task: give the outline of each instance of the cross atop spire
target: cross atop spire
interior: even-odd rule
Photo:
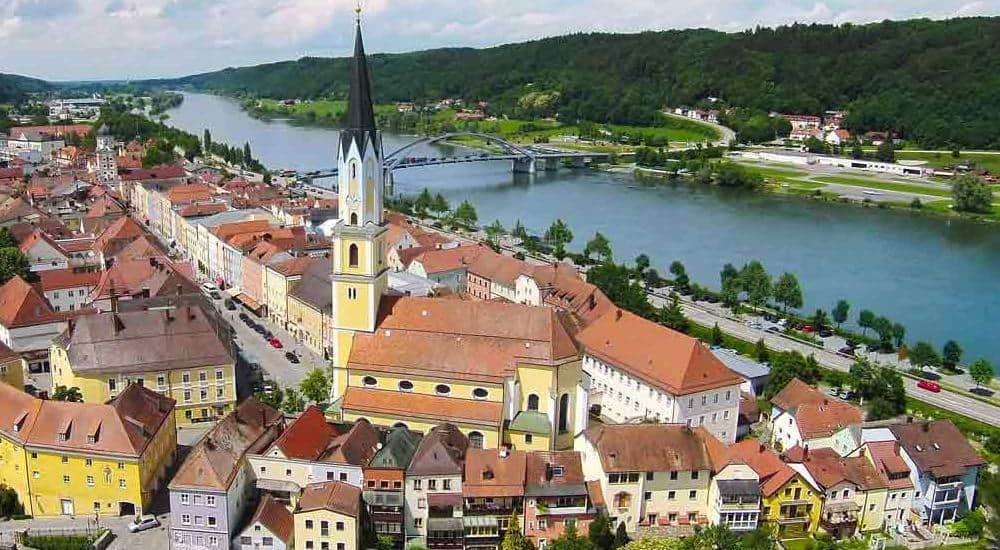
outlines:
[[[360,15],[361,9],[359,0],[355,10],[357,16],[355,44],[348,102],[348,129],[355,130],[372,130],[376,129],[373,107],[370,78],[363,42],[360,21]]]

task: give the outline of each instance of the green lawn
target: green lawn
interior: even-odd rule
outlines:
[[[346,111],[347,102],[343,100],[322,100],[304,101],[291,105],[284,105],[280,101],[271,99],[260,99],[260,108],[264,113],[283,115],[293,117],[313,117],[317,119],[338,119]],[[394,112],[397,108],[393,105],[375,105],[376,113]]]
[[[808,538],[803,538],[799,539],[793,539],[781,541],[782,546],[784,546],[786,550],[810,550],[814,545],[813,540]]]
[[[872,178],[862,178],[838,176],[822,176],[814,178],[814,181],[884,190],[927,195],[945,198],[950,198],[951,194],[950,190],[902,183]]]
[[[987,169],[995,173],[1000,173],[1000,154],[963,153],[956,159],[949,152],[921,153],[902,150],[895,153],[898,160],[922,160],[927,162],[929,166],[937,168],[943,168],[950,165],[968,162],[975,162],[977,166]]]

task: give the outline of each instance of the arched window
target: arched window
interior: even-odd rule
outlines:
[[[351,166],[351,178],[356,178],[357,176],[356,171],[357,167],[357,163],[352,161]]]
[[[365,386],[377,386],[378,383],[376,378],[375,378],[371,376],[367,376],[363,377],[362,382]]]
[[[353,212],[352,212],[350,216],[350,225],[354,226],[358,225],[358,218],[357,213]]]
[[[353,268],[358,267],[359,263],[359,250],[357,244],[351,244],[349,247],[349,266]]]
[[[527,401],[527,409],[530,411],[538,411],[539,407],[539,397],[535,394],[529,394]]]
[[[408,429],[408,425],[402,422],[397,422],[391,427],[395,428],[399,428]]]
[[[569,395],[565,393],[560,397],[558,415],[558,429],[559,433],[566,433],[568,430],[568,417]]]
[[[407,380],[403,380],[398,383],[398,388],[402,391],[412,391],[414,386],[412,382]]]
[[[482,449],[484,445],[484,437],[482,433],[475,431],[468,433],[469,443],[472,448]]]

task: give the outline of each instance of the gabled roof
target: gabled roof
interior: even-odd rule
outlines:
[[[174,179],[185,178],[186,174],[184,167],[179,165],[161,165],[146,169],[138,169],[128,170],[122,173],[119,177],[124,181],[148,181]]]
[[[94,245],[94,249],[109,255],[115,246],[122,247],[126,244],[124,241],[130,242],[144,235],[144,229],[129,216],[123,216],[107,227],[96,239]]]
[[[446,423],[434,427],[422,439],[407,469],[407,474],[420,476],[431,475],[461,475],[464,470],[464,463],[466,452],[469,447],[469,440],[454,424]]]
[[[404,400],[398,391],[393,391],[359,387],[349,387],[345,393],[342,403],[342,408],[356,412],[386,415],[391,417],[400,415],[415,416],[434,421],[468,423],[491,426],[499,426],[503,418],[503,408],[502,403],[495,401],[464,399],[417,393],[407,394]]]
[[[378,431],[366,420],[359,420],[345,432],[340,431],[327,421],[321,410],[315,406],[311,406],[287,428],[271,448],[278,448],[285,457],[313,462],[347,464],[359,466],[366,465],[376,451],[380,438]]]
[[[755,439],[745,439],[729,447],[733,455],[738,457],[758,474],[762,492],[766,497],[774,494],[798,474],[774,452]]]
[[[123,207],[115,200],[111,196],[104,194],[93,203],[85,214],[84,218],[98,218],[112,216],[124,215],[125,211]]]
[[[531,451],[526,455],[525,494],[537,496],[558,495],[583,495],[588,493],[583,472],[580,452],[574,451]]]
[[[65,317],[53,311],[51,307],[42,295],[32,286],[16,275],[0,288],[0,324],[9,329],[17,327],[29,326],[59,322]]]
[[[217,423],[197,444],[180,467],[170,484],[170,488],[199,488],[226,491],[240,469],[245,453],[258,453],[268,446],[281,431],[282,414],[268,405],[259,402],[251,397],[239,404],[235,410]]]
[[[422,439],[422,435],[403,426],[396,426],[390,430],[383,445],[375,454],[369,462],[367,468],[398,469],[406,470]]]
[[[43,292],[72,288],[86,287],[91,288],[95,287],[98,283],[102,273],[87,271],[77,271],[70,268],[66,269],[43,270],[37,273],[39,280],[39,286]]]
[[[113,256],[118,261],[147,260],[152,257],[158,257],[164,259],[165,263],[166,252],[157,244],[144,235],[133,241],[120,251]]]
[[[871,461],[887,486],[892,489],[898,489],[909,488],[913,486],[909,476],[910,469],[900,454],[900,449],[898,441],[871,441],[864,444]]]
[[[470,448],[466,450],[465,463],[465,471],[462,487],[463,496],[467,498],[486,497],[508,497],[523,496],[524,490],[527,452],[521,451],[506,451],[502,453],[495,449],[484,449]]]
[[[620,309],[613,309],[593,322],[575,337],[587,353],[628,373],[632,376],[673,395],[681,395],[741,384],[742,379],[714,356],[708,347],[696,339]]]
[[[5,403],[0,409],[0,432],[29,446],[87,453],[134,457],[141,456],[165,422],[174,414],[175,401],[136,384],[129,385],[115,398],[104,404],[38,400],[6,384],[0,383],[0,402]]]
[[[361,489],[350,484],[338,481],[326,481],[328,482],[308,484],[303,490],[297,506],[295,512],[300,513],[323,509],[357,518],[360,509]]]
[[[304,272],[300,281],[288,294],[289,298],[294,298],[322,313],[330,314],[332,310],[333,293],[331,292],[332,284],[332,266],[329,262],[321,261],[316,261],[309,264]]]
[[[287,545],[292,539],[294,528],[294,518],[292,513],[282,504],[276,500],[269,494],[265,494],[261,500],[248,525],[248,528],[258,523],[268,530],[268,531]]]
[[[129,256],[141,255],[140,250],[132,247],[138,240],[129,245],[125,250],[131,250],[128,254],[116,258],[116,262],[107,270],[101,273],[101,279],[90,295],[92,301],[110,297],[113,292],[119,296],[137,296],[148,290],[150,296],[155,296],[175,293],[179,284],[183,291],[190,292],[197,288],[193,280],[193,268],[189,263],[177,264],[162,256],[153,256],[131,260]]]
[[[577,350],[559,315],[551,308],[492,302],[416,297],[387,297],[381,299],[379,317],[375,333],[356,333],[348,362],[352,368],[390,372],[413,373],[495,383],[507,377],[519,362],[553,365],[576,359]]]
[[[19,248],[22,253],[28,254],[31,249],[38,243],[43,243],[47,244],[64,257],[68,257],[65,251],[58,243],[42,230],[36,228],[25,238],[19,243]]]
[[[273,266],[273,270],[286,277],[299,277],[303,275],[312,262],[320,260],[307,256],[295,257],[277,264]]]
[[[794,417],[801,437],[805,440],[829,436],[848,426],[859,424],[864,421],[865,413],[861,408],[828,395],[794,377],[787,385],[772,398],[772,404]]]
[[[950,420],[934,420],[936,421],[915,422],[893,425],[889,427],[906,453],[917,467],[923,472],[928,472],[937,477],[950,477],[954,475],[964,475],[967,468],[984,465],[985,461]]]
[[[844,483],[852,484],[862,491],[875,489],[886,488],[887,484],[866,457],[859,456],[853,457],[840,457],[833,449],[827,448],[812,450],[804,449],[800,460],[795,461],[802,463],[815,481],[825,490],[829,489]],[[793,459],[789,454],[786,458]]]
[[[702,427],[692,428],[682,424],[619,424],[615,425],[600,425],[586,430],[583,435],[596,448],[601,460],[604,472],[649,471],[672,471],[705,470],[718,471],[728,463],[730,458],[723,444]]]
[[[481,254],[496,254],[483,245],[465,245],[452,248],[442,249],[429,248],[425,250],[411,261],[420,264],[428,275],[468,268]]]

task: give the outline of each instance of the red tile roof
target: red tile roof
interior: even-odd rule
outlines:
[[[474,262],[479,255],[485,253],[496,254],[483,245],[467,245],[446,249],[437,249],[431,248],[423,252],[411,261],[419,263],[427,274],[439,273],[468,268],[470,264]]]
[[[294,528],[294,516],[285,506],[276,500],[269,494],[265,494],[259,504],[248,525],[253,525],[259,523],[271,533],[287,545],[292,539]]]
[[[17,327],[31,326],[59,322],[65,317],[54,312],[42,295],[32,286],[16,275],[0,288],[0,324],[9,329]]]
[[[145,234],[144,229],[129,216],[123,216],[107,227],[97,238],[94,243],[94,249],[108,254],[112,253],[116,247],[122,247],[133,240]]]
[[[749,466],[758,474],[762,491],[765,496],[771,496],[797,475],[797,472],[785,463],[777,454],[755,439],[746,439],[730,446],[731,453],[736,456]]]
[[[970,443],[950,420],[938,420],[926,422],[916,422],[894,425],[889,427],[914,464],[924,472],[928,472],[937,477],[949,477],[958,473],[964,474],[967,468],[980,466],[986,463]]]
[[[76,271],[73,269],[56,269],[42,271],[37,273],[39,280],[39,285],[43,292],[63,289],[85,287],[92,288],[97,285],[101,277],[101,272]]]
[[[593,322],[575,338],[587,353],[673,395],[681,395],[738,385],[742,382],[742,378],[729,369],[701,341],[628,312],[614,309]]]
[[[304,488],[296,509],[296,513],[324,509],[352,517],[358,517],[360,507],[361,489],[346,483],[338,481],[326,481],[328,482],[309,484]]]
[[[146,169],[138,169],[125,171],[120,176],[123,181],[137,181],[154,180],[177,179],[186,177],[186,173],[182,165],[162,165]]]
[[[845,482],[855,485],[860,490],[868,490],[886,488],[886,483],[866,457],[840,457],[834,450],[827,448],[822,448],[814,451],[810,450],[802,458],[802,463],[816,482],[824,489],[830,489]]]
[[[495,449],[483,449],[471,448],[466,450],[465,461],[465,473],[462,485],[462,495],[466,498],[489,497],[510,497],[523,496],[526,470],[526,453],[522,451],[507,451],[504,457]]]
[[[863,409],[841,400],[832,397],[798,379],[794,378],[772,398],[772,404],[794,417],[801,436],[805,440],[830,436],[847,426],[859,424],[864,421],[865,413]]]
[[[693,428],[680,424],[619,424],[615,425],[600,425],[586,430],[583,435],[597,450],[605,472],[642,471],[673,471],[706,470],[718,471],[728,463],[729,457],[725,447],[707,431],[700,427]]]
[[[325,451],[326,447],[333,438],[340,434],[332,424],[328,423],[322,411],[314,405],[309,407],[295,420],[291,423],[273,444],[272,450],[276,448],[287,458],[301,459],[310,461],[314,461]]]
[[[346,391],[342,404],[342,409],[363,415],[367,413],[384,415],[392,417],[407,416],[443,422],[455,422],[494,426],[498,426],[502,422],[503,410],[502,402],[494,402],[452,398],[413,393],[403,396],[400,392],[367,388],[351,387]]]

